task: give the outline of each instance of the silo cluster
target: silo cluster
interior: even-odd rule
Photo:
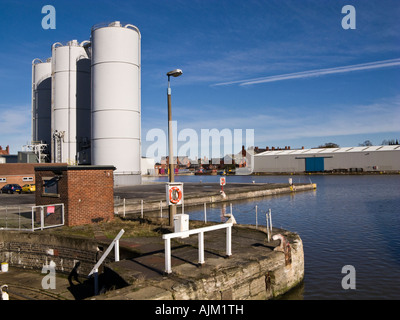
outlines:
[[[57,42],[52,45],[52,56],[45,63],[35,58],[32,68],[32,140],[46,143],[53,163],[67,163],[71,165],[114,165],[116,168],[114,176],[117,185],[137,184],[141,182],[140,162],[141,158],[141,67],[140,48],[141,36],[138,28],[130,24],[123,24],[118,21],[110,23],[92,26],[90,41],[79,42],[75,39],[64,44]]]

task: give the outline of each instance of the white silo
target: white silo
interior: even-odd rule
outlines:
[[[90,111],[90,96],[91,92],[90,87],[91,78],[90,67],[90,60],[88,48],[90,44],[87,40],[79,44],[76,40],[72,40],[65,45],[58,43],[53,44],[52,49],[52,133],[53,137],[52,142],[52,162],[65,162],[71,164],[78,164],[78,154],[83,150],[87,150],[89,153],[91,128]]]
[[[44,62],[39,59],[34,59],[32,62],[32,139],[32,143],[42,143],[47,144],[47,152],[50,152],[51,140],[51,57]]]
[[[95,25],[91,31],[92,54],[91,68],[92,76],[92,139],[91,148],[93,165],[114,165],[116,169],[114,175],[116,185],[141,184],[140,164],[141,160],[141,67],[140,49],[141,37],[138,27],[128,24],[122,24],[117,21],[106,25]]]

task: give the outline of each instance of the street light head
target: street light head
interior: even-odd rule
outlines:
[[[181,73],[183,73],[181,69],[176,69],[174,70],[173,70],[167,73],[167,76],[170,76],[177,77],[181,75],[183,74]]]

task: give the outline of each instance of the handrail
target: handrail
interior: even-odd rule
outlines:
[[[230,222],[229,223],[225,223],[206,227],[184,231],[167,234],[165,234],[161,237],[165,240],[165,273],[172,273],[171,262],[171,239],[180,237],[181,238],[187,237],[193,234],[199,234],[198,241],[199,252],[198,254],[199,260],[199,264],[204,264],[204,232],[212,231],[221,229],[226,228],[226,255],[231,257],[231,229],[234,223]]]
[[[111,243],[107,249],[98,261],[91,271],[88,276],[94,275],[94,295],[98,295],[99,290],[98,289],[98,268],[99,268],[101,264],[105,259],[113,248],[115,245],[115,261],[119,261],[119,240],[125,231],[123,230],[125,229],[121,229],[121,230]]]
[[[111,243],[107,249],[101,257],[88,275],[89,276],[90,276],[94,273],[97,273],[97,271],[101,264],[105,259],[113,248],[115,245],[115,261],[119,261],[119,240],[125,231],[123,230],[125,229],[121,229],[121,230]]]

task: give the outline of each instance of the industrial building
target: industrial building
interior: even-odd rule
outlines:
[[[35,58],[32,63],[32,144],[27,148],[36,149],[38,145],[51,163],[66,163],[70,165],[111,165],[116,167],[114,175],[116,185],[141,184],[141,37],[139,29],[133,25],[116,22],[92,26],[90,41],[86,40],[79,43],[76,39],[63,44],[58,42],[52,45],[51,56],[44,61]]]
[[[379,146],[335,148],[299,149],[275,150],[267,151],[254,155],[254,173],[293,173],[316,172],[385,172],[400,171],[400,145],[390,145],[388,146]]]

